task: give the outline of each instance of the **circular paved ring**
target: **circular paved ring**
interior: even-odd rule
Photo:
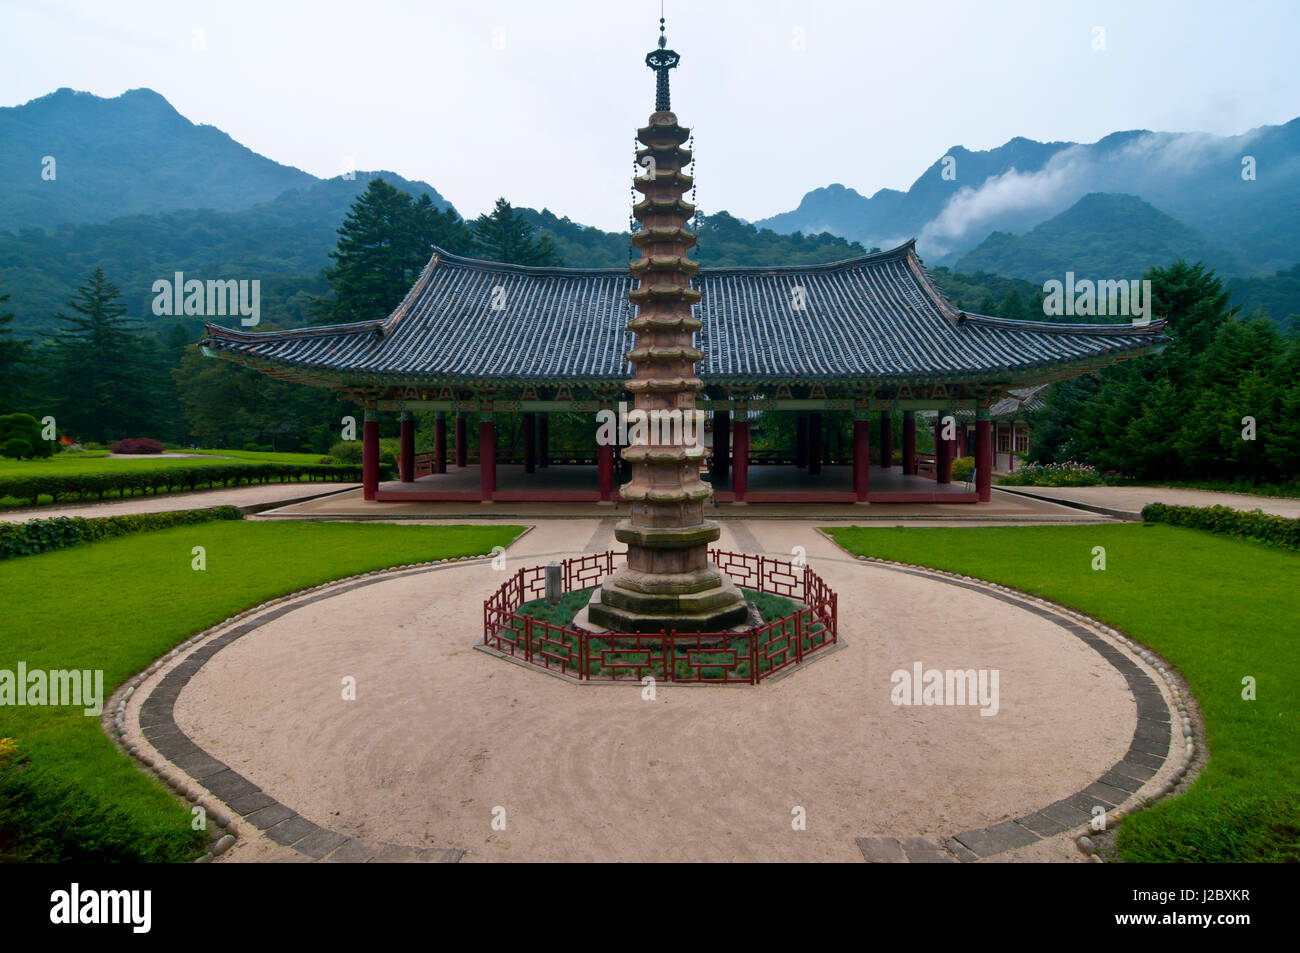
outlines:
[[[875,566],[980,592],[1055,623],[1096,651],[1124,677],[1137,704],[1137,724],[1126,756],[1084,789],[1032,813],[988,827],[960,832],[948,837],[859,837],[855,841],[868,862],[946,862],[978,860],[1068,832],[1097,861],[1092,837],[1097,816],[1104,812],[1107,826],[1191,780],[1204,763],[1195,739],[1204,737],[1198,714],[1180,677],[1166,662],[1114,629],[1063,606],[989,582],[958,574],[868,557],[856,557]],[[125,751],[188,799],[205,807],[217,823],[213,850],[199,859],[206,862],[229,848],[243,823],[312,860],[458,862],[465,852],[452,848],[421,848],[364,841],[331,831],[301,816],[196,745],[176,724],[173,708],[181,690],[212,656],[234,641],[291,612],[321,600],[383,581],[489,561],[468,557],[415,566],[403,566],[326,583],[267,602],[205,630],[163,656],[118,688],[105,711],[103,726]],[[1163,677],[1181,717],[1175,721],[1162,691],[1133,656],[1141,657]],[[128,703],[136,713],[140,738],[132,738],[126,722]]]

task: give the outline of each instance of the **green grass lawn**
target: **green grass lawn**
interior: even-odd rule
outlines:
[[[1296,643],[1300,617],[1300,555],[1174,526],[1126,524],[1093,526],[984,528],[830,528],[826,531],[851,552],[939,568],[990,580],[1068,605],[1115,626],[1166,657],[1185,676],[1205,718],[1209,756],[1206,769],[1187,793],[1126,818],[1117,836],[1121,858],[1127,861],[1296,861],[1300,859],[1300,735],[1297,687],[1300,683],[1300,651]],[[1091,570],[1094,546],[1106,548],[1106,571]],[[1243,677],[1255,677],[1257,701],[1242,700]]]
[[[60,453],[48,458],[29,460],[0,459],[0,477],[40,476],[108,472],[127,472],[148,471],[164,468],[227,465],[238,461],[313,465],[319,463],[322,455],[294,453],[264,453],[230,450],[177,451],[199,456],[173,457],[154,455],[115,458],[99,452],[73,453]]]
[[[319,463],[325,454],[313,453],[281,452],[268,452],[237,450],[188,449],[180,452],[209,456],[228,457],[233,459],[254,462],[281,463],[310,465]]]
[[[131,472],[148,471],[167,468],[230,464],[235,461],[201,457],[176,458],[156,456],[144,456],[132,458],[112,458],[107,456],[86,454],[59,454],[49,458],[29,460],[15,460],[0,457],[0,477],[25,477],[110,472]]]
[[[467,527],[310,523],[227,522],[202,524],[135,535],[0,563],[0,669],[15,671],[20,660],[32,669],[103,669],[105,702],[115,687],[197,631],[268,599],[329,580],[377,569],[447,557],[483,554],[512,540],[523,530],[517,526]],[[0,859],[71,860],[187,860],[200,851],[203,835],[190,830],[190,815],[183,804],[120,754],[93,718],[76,708],[0,707],[0,737],[15,740],[18,754],[4,754],[7,744],[0,744]],[[206,572],[191,569],[193,546],[206,548]]]

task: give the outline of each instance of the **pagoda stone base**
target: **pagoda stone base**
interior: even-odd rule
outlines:
[[[721,632],[750,622],[750,607],[733,581],[711,563],[702,573],[682,574],[692,578],[682,580],[684,591],[673,592],[663,575],[650,576],[625,567],[605,580],[587,605],[587,619],[592,625],[616,632],[642,633],[663,631],[692,632]],[[639,585],[656,591],[646,591]]]

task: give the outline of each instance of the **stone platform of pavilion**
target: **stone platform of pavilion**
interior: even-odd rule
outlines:
[[[749,468],[745,503],[855,503],[852,466],[828,465],[817,475],[792,466],[758,465]],[[599,475],[594,467],[577,465],[552,465],[527,473],[523,465],[497,465],[495,490],[490,494],[493,502],[600,502],[601,498]],[[446,473],[421,476],[409,482],[393,481],[380,484],[376,498],[380,502],[471,502],[484,500],[479,466],[458,467],[448,464]],[[978,495],[973,486],[959,482],[940,484],[931,477],[904,474],[899,467],[886,469],[871,467],[867,502],[882,503],[978,502]],[[735,503],[735,494],[729,476],[714,483],[715,501],[722,504]]]

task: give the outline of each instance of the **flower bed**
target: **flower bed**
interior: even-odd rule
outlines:
[[[1093,486],[1101,485],[1105,482],[1101,474],[1095,467],[1085,464],[1073,462],[1055,464],[1026,464],[1015,472],[1002,477],[999,481],[999,485],[1060,487]]]

